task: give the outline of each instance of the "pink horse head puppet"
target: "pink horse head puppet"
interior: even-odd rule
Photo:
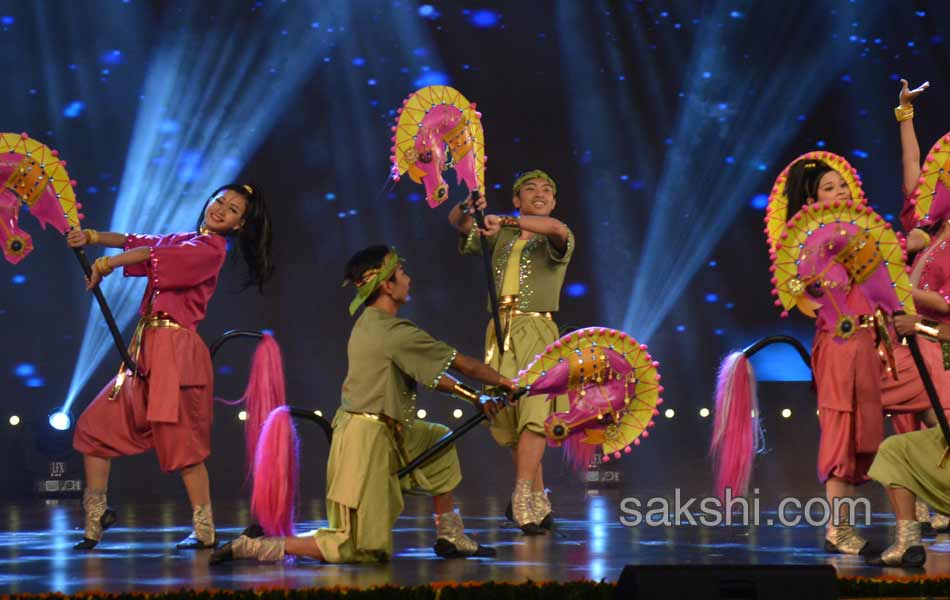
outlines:
[[[448,199],[448,186],[441,174],[451,166],[455,169],[457,180],[465,185],[469,192],[483,189],[485,164],[483,131],[476,105],[470,102],[455,89],[445,86],[428,86],[413,93],[404,100],[393,128],[391,156],[393,178],[398,181],[407,170],[413,182],[424,184],[428,205],[433,208]]]
[[[565,336],[550,346],[519,374],[518,385],[527,387],[531,395],[547,395],[550,401],[565,393],[569,400],[569,411],[552,413],[545,422],[545,433],[550,445],[564,447],[568,459],[577,470],[586,469],[592,454],[600,446],[604,461],[619,458],[640,443],[640,438],[650,437],[648,429],[654,426],[653,417],[658,414],[656,407],[664,402],[659,396],[663,390],[657,370],[659,363],[653,361],[647,347],[621,331],[596,327],[579,330]]]
[[[76,201],[73,189],[75,182],[70,180],[65,168],[67,162],[59,160],[57,152],[31,138],[26,134],[0,133],[0,182],[3,186],[0,190],[0,244],[7,261],[16,265],[33,250],[32,239],[19,225],[20,202],[27,204],[30,213],[38,220],[44,229],[48,223],[63,234],[72,226],[78,226],[82,217],[77,210],[82,207]]]

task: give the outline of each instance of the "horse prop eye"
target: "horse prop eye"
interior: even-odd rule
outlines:
[[[421,153],[418,158],[419,161],[425,163],[431,163],[433,159],[433,155],[431,149]]]

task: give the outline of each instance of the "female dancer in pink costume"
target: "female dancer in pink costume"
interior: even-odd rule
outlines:
[[[909,394],[904,387],[886,394],[882,389],[882,376],[893,377],[883,366],[876,338],[887,332],[886,318],[902,306],[893,288],[891,268],[897,269],[898,240],[881,218],[865,206],[864,198],[853,199],[854,190],[860,191],[860,181],[844,159],[829,153],[810,153],[793,163],[777,180],[767,219],[773,256],[782,255],[772,266],[783,279],[775,293],[786,296],[778,305],[795,305],[817,318],[811,360],[817,391],[821,433],[817,469],[830,503],[837,511],[826,532],[825,550],[853,554],[868,552],[868,545],[849,522],[848,505],[838,499],[856,496],[856,486],[868,481],[867,471],[883,438],[883,413],[922,415],[931,406],[925,394]],[[729,487],[739,494],[747,484],[753,449],[754,429],[748,408],[752,401],[751,367],[741,351],[726,359],[720,379],[713,450],[717,465],[717,483],[720,488]],[[905,276],[901,286],[910,288]]]
[[[211,548],[217,543],[211,508],[209,476],[204,462],[209,455],[213,397],[213,374],[209,351],[195,330],[205,315],[226,257],[229,237],[237,240],[249,271],[248,285],[262,287],[273,271],[270,254],[271,228],[268,209],[259,191],[248,185],[231,184],[217,189],[205,204],[197,231],[159,236],[111,233],[75,229],[69,232],[67,241],[74,249],[91,244],[124,249],[121,254],[96,259],[87,287],[91,289],[116,268],[123,267],[125,276],[147,277],[147,285],[140,309],[141,318],[133,338],[131,352],[139,373],[130,373],[124,365],[80,416],[74,438],[74,448],[85,456],[86,488],[84,492],[85,534],[75,549],[90,549],[99,544],[103,531],[116,521],[116,513],[108,507],[106,497],[111,459],[155,449],[161,469],[166,472],[180,472],[193,509],[194,532],[178,546],[184,548]]]
[[[913,123],[914,111],[913,100],[929,87],[928,82],[910,91],[907,81],[902,79],[898,106],[894,112],[899,123],[901,140],[904,202],[900,216],[903,226],[908,233],[907,251],[916,255],[910,273],[913,296],[919,315],[933,325],[950,322],[950,252],[947,245],[950,240],[950,188],[939,182],[924,199],[920,149]],[[922,337],[919,344],[946,413],[950,414],[946,407],[950,404],[950,343],[940,343]],[[937,531],[950,530],[950,517],[940,514],[931,515],[925,503],[918,501],[916,505],[916,517],[919,522],[931,525]],[[919,421],[911,415],[893,415],[892,422],[897,433],[905,433],[919,429]],[[928,412],[923,422],[930,427],[936,426],[935,416]],[[898,357],[911,364],[907,348],[901,348]],[[928,161],[934,161],[940,141],[928,154]],[[919,201],[929,201],[929,208],[925,211],[917,210]]]

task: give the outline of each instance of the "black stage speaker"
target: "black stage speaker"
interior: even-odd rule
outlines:
[[[673,600],[717,600],[830,600],[838,598],[835,568],[829,565],[662,565],[627,565],[619,578],[616,596],[617,600],[650,600],[654,599]]]

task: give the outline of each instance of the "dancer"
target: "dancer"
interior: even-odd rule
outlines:
[[[923,566],[927,553],[921,541],[921,524],[916,516],[915,504],[921,500],[944,516],[950,514],[950,485],[947,443],[939,426],[928,429],[892,436],[884,440],[870,469],[869,476],[884,486],[896,518],[895,541],[883,552],[868,557],[868,563],[876,566],[909,567]],[[897,315],[895,319],[895,328],[901,336],[917,335],[919,339],[926,336],[943,342],[950,342],[950,324],[925,321],[920,315]]]
[[[907,81],[902,79],[898,106],[894,111],[900,128],[902,160],[904,203],[901,213],[901,222],[908,233],[907,250],[915,255],[910,277],[914,302],[920,314],[936,322],[950,322],[950,254],[947,243],[950,238],[950,196],[946,184],[938,178],[930,183],[926,177],[921,181],[922,172],[920,150],[913,124],[914,110],[912,101],[930,86],[927,82],[911,91]],[[942,402],[945,406],[950,400],[950,345],[923,337],[918,344]],[[938,513],[933,515],[923,502],[916,503],[916,520],[938,532],[950,530],[950,517]],[[923,419],[917,419],[912,415],[893,415],[892,422],[897,434],[917,430],[920,422],[932,428],[937,422],[930,408]],[[912,374],[916,372],[908,348],[900,346],[894,351],[899,364],[903,362]],[[897,387],[916,387],[920,395],[924,393],[919,378],[909,377],[904,385],[885,383],[885,394]],[[938,141],[928,156],[928,165],[935,163],[940,154],[942,141]]]
[[[821,430],[818,476],[825,483],[829,504],[834,505],[835,499],[856,496],[856,486],[868,481],[867,470],[883,437],[882,412],[923,416],[930,408],[930,403],[909,352],[898,348],[893,362],[884,370],[877,346],[889,343],[885,316],[897,308],[871,284],[861,286],[870,277],[850,260],[857,255],[854,241],[861,235],[848,230],[845,245],[838,244],[817,233],[803,254],[803,274],[807,262],[821,252],[820,243],[832,244],[834,249],[826,254],[842,267],[825,267],[827,272],[817,277],[808,289],[810,297],[821,304],[812,358],[812,364],[818,391],[819,419]],[[823,161],[807,160],[796,163],[790,171],[788,183],[789,209],[816,201],[846,203],[853,200],[850,187],[840,173]],[[840,524],[830,523],[826,537],[826,550],[832,552],[857,553],[870,551],[867,543],[848,521],[847,506],[841,505]],[[884,319],[875,319],[879,337],[876,341],[871,327],[860,327],[863,316],[872,314],[882,310]],[[836,306],[834,289],[844,284],[849,288],[844,309]],[[869,376],[875,372],[884,384],[879,391],[870,389],[874,382]],[[847,280],[833,272],[843,267],[847,272]],[[848,312],[858,316],[857,321],[848,319]],[[884,268],[878,259],[873,268]],[[847,255],[848,243],[855,254]]]
[[[825,551],[853,554],[870,552],[868,545],[853,526],[848,503],[839,500],[855,495],[857,486],[868,481],[867,471],[883,438],[883,413],[923,413],[930,405],[926,395],[882,394],[881,383],[886,362],[892,378],[896,369],[888,317],[910,300],[911,286],[905,272],[900,241],[883,219],[867,207],[856,171],[841,157],[828,152],[810,152],[795,161],[776,179],[766,216],[777,306],[797,308],[817,321],[811,361],[818,397],[820,436],[817,471],[830,505],[838,508],[826,531]],[[747,359],[741,351],[725,359],[720,380],[713,448],[720,495],[727,487],[740,494],[745,490],[755,446],[755,420],[749,416],[754,395],[749,388],[755,383]]]
[[[248,283],[261,289],[274,270],[270,257],[271,225],[267,205],[260,191],[249,185],[228,184],[217,189],[205,203],[196,232],[158,236],[99,232],[89,229],[72,229],[66,239],[73,249],[93,245],[125,249],[121,254],[96,259],[86,286],[91,290],[116,269],[123,266],[125,276],[148,278],[139,312],[141,316],[129,351],[139,370],[132,374],[125,364],[80,416],[74,437],[74,449],[83,454],[86,480],[83,501],[85,516],[84,538],[74,548],[84,550],[93,549],[116,519],[116,512],[107,506],[107,492],[111,459],[155,449],[162,471],[180,473],[193,509],[193,532],[177,546],[181,548],[211,548],[217,544],[211,504],[209,476],[204,462],[210,454],[210,433],[213,399],[213,373],[209,352],[195,329],[204,318],[227,253],[228,239],[236,240],[248,268]]]
[[[453,491],[463,478],[454,445],[401,480],[396,471],[438,441],[449,429],[443,425],[416,418],[416,383],[453,394],[471,402],[492,419],[500,406],[445,373],[450,368],[487,385],[513,390],[513,383],[488,366],[435,339],[408,320],[398,317],[398,310],[408,301],[411,281],[396,251],[380,244],[357,252],[346,264],[345,282],[353,283],[358,291],[349,309],[352,315],[365,303],[366,307],[354,325],[347,345],[348,372],[342,388],[342,403],[333,420],[333,434],[328,465],[327,504],[329,527],[298,537],[291,536],[292,524],[282,524],[251,529],[213,553],[211,564],[238,559],[279,560],[287,554],[316,558],[333,563],[386,561],[393,553],[392,529],[404,506],[403,493],[432,495],[437,539],[433,550],[443,558],[495,556],[493,548],[482,546],[465,534],[461,517],[454,509]],[[254,498],[281,498],[292,507],[293,468],[270,457],[292,457],[289,415],[285,409],[273,412],[259,440]],[[275,512],[291,514],[289,507],[275,507]],[[259,537],[267,530],[268,534],[281,533],[272,537]]]
[[[468,210],[485,210],[485,199],[480,197],[473,207],[458,205],[450,212],[449,221],[464,238],[460,246],[462,254],[481,254],[480,236],[485,236],[491,249],[499,300],[503,340],[496,340],[494,325],[489,321],[486,334],[485,361],[508,377],[514,377],[551,343],[558,339],[558,329],[551,315],[559,309],[561,287],[575,247],[573,234],[564,223],[550,216],[556,205],[557,186],[553,178],[540,169],[522,173],[514,183],[512,201],[521,217],[489,215],[485,217],[485,231],[478,231]],[[544,420],[556,409],[543,395],[521,398],[517,405],[506,407],[490,427],[497,444],[511,449],[516,471],[515,487],[511,497],[512,518],[526,534],[539,534],[552,526],[551,505],[544,488],[542,460],[545,449]]]
[[[870,327],[855,327],[855,321],[840,318],[834,302],[823,302],[818,314],[812,354],[812,368],[817,389],[820,430],[818,473],[820,481],[825,484],[828,503],[834,507],[837,499],[856,496],[855,486],[867,481],[867,470],[882,436],[882,396],[879,386],[883,366],[878,354],[873,331]],[[791,166],[788,181],[788,216],[795,215],[805,204],[852,201],[851,189],[842,175],[824,161],[804,159]],[[867,541],[853,528],[846,504],[842,504],[838,524],[830,520],[825,540],[825,551],[855,554],[869,551]],[[862,317],[873,314],[881,305],[868,296],[854,281],[853,273],[833,273],[843,275],[847,290],[845,312]],[[810,283],[808,296],[819,299],[835,282],[830,272],[826,278],[819,277],[812,282],[801,276],[817,266],[814,257],[811,264],[799,269],[799,278]],[[805,251],[811,258],[821,254],[820,239],[815,238]],[[841,248],[835,245],[832,252],[840,252]]]

